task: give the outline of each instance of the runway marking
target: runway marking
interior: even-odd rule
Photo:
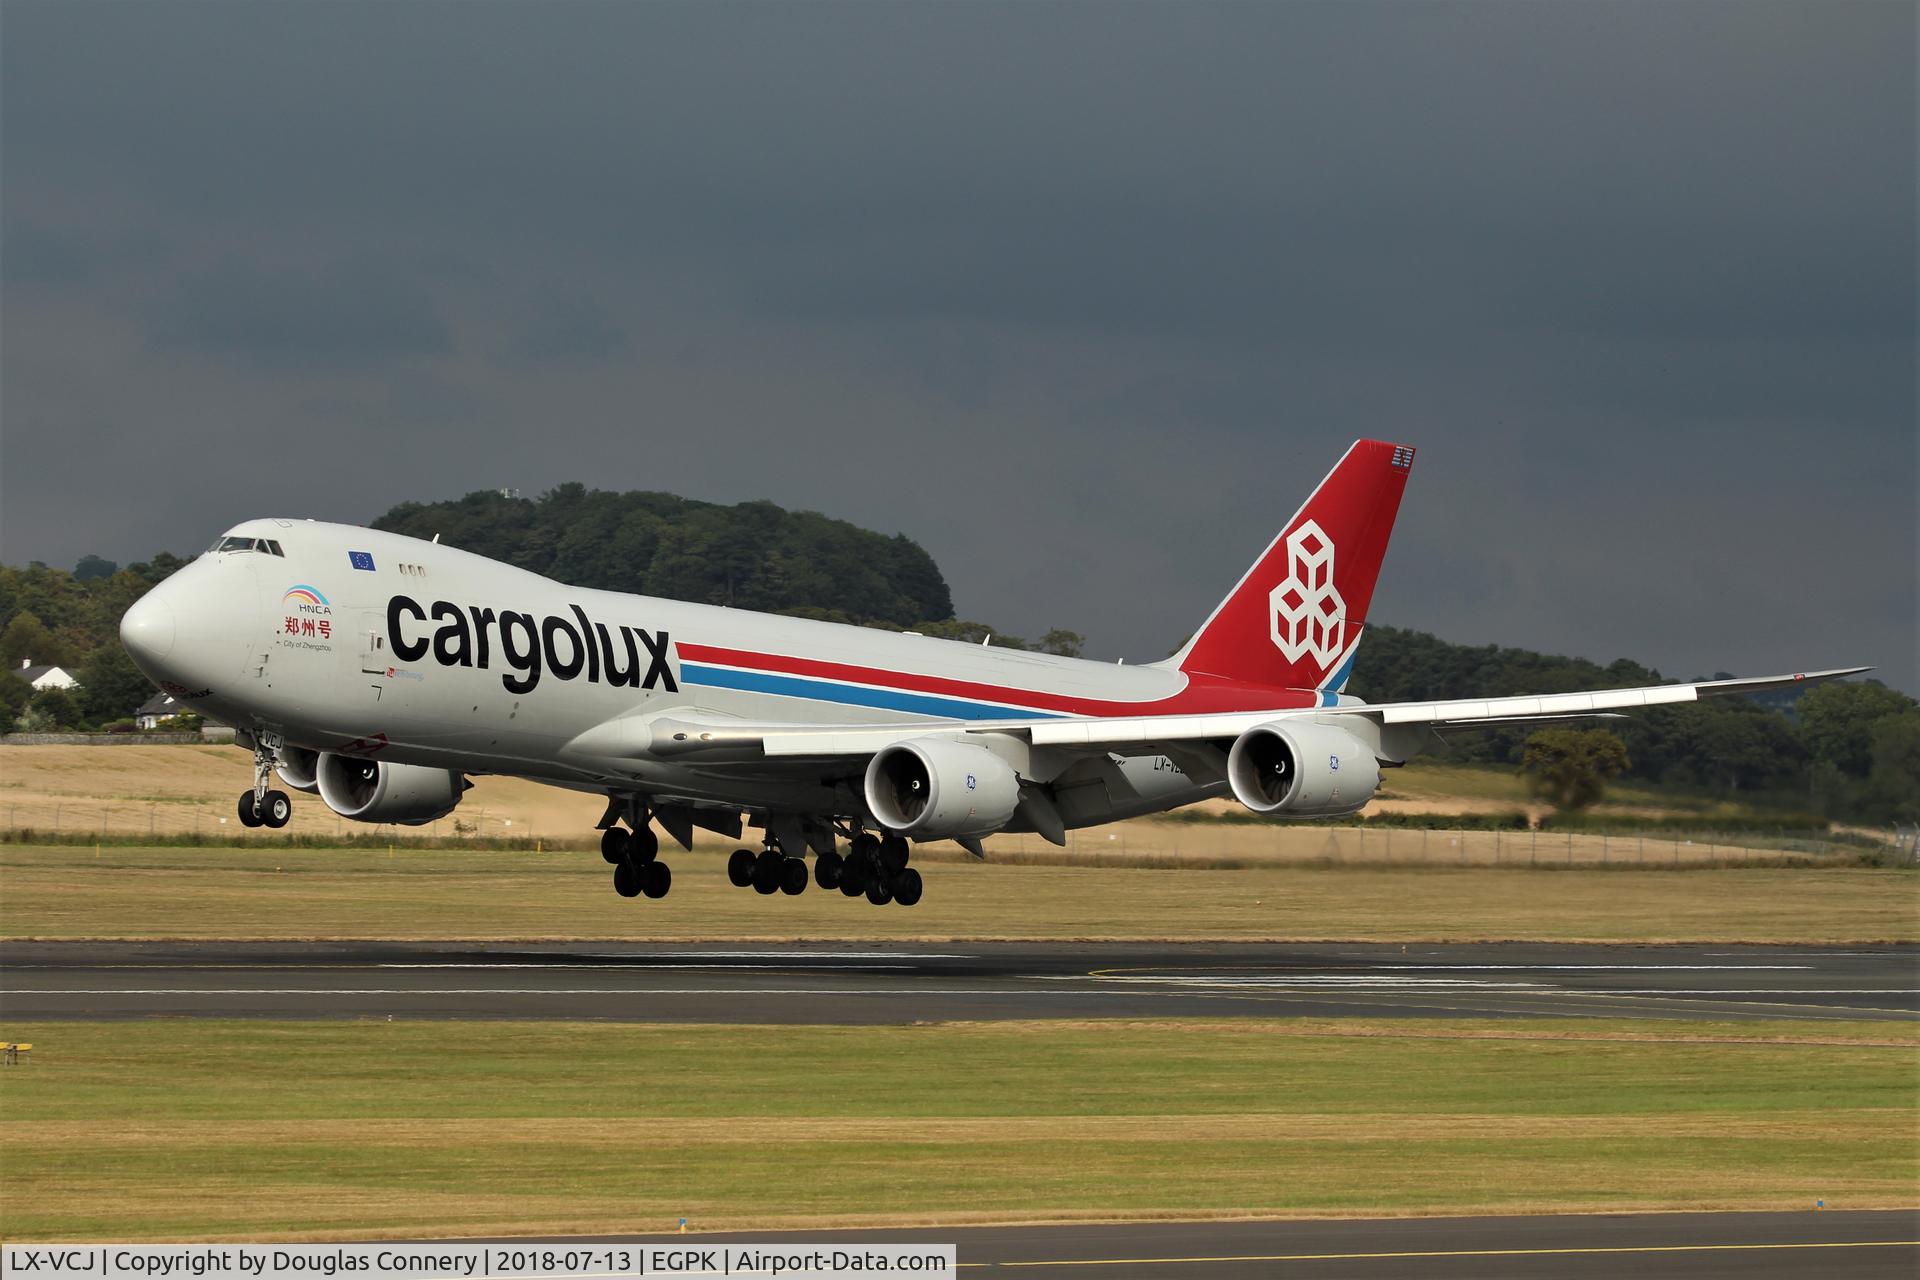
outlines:
[[[534,988],[487,987],[483,988],[282,988],[252,987],[244,988],[0,988],[0,996],[21,995],[48,996],[71,995],[379,995],[412,996],[475,995],[804,995],[815,996],[858,995],[914,997],[927,995],[1001,997],[1051,996],[1074,998],[1093,996],[1139,998],[1140,992],[1090,989],[1077,991],[1054,989],[1012,990],[990,989],[850,988],[654,988],[650,987]]]
[[[1663,964],[1468,964],[1380,962],[1375,964],[1344,966],[1377,969],[1413,969],[1451,971],[1512,970],[1587,971],[1746,971],[1769,970],[1811,970],[1817,966],[1796,964],[1729,965]]]
[[[328,968],[361,968],[419,970],[435,970],[439,969],[472,970],[511,969],[611,971],[620,970],[711,970],[748,972],[766,969],[803,969],[811,971],[910,971],[919,967],[912,964],[808,964],[798,963],[743,965],[711,963],[618,963],[593,964],[520,962],[492,963],[421,963],[383,962],[366,966],[275,966],[282,971]]]
[[[1516,1249],[1440,1250],[1204,1256],[1068,1259],[957,1263],[960,1268],[1033,1268],[1056,1267],[1178,1265],[1220,1263],[1520,1257],[1550,1257],[1554,1256],[1878,1248],[1906,1248],[1920,1246],[1920,1240],[1854,1241],[1615,1246],[1580,1246]]]
[[[750,958],[900,959],[915,960],[942,959],[978,959],[977,953],[906,953],[891,951],[785,951],[683,951],[596,953],[562,953],[598,958],[635,960],[654,955],[664,958]]]

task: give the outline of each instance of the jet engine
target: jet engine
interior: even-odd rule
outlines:
[[[985,747],[932,737],[904,741],[884,748],[873,757],[866,772],[865,795],[868,808],[882,825],[899,834],[924,839],[987,835],[1002,829],[1012,816],[1019,801],[1019,781],[1012,767]]]
[[[288,746],[283,746],[276,753],[275,771],[285,785],[294,790],[310,793],[320,790],[317,779],[318,753],[307,749]]]
[[[330,752],[319,755],[316,778],[322,800],[340,816],[364,822],[421,825],[445,816],[454,809],[469,784],[459,771],[370,761]]]
[[[1370,748],[1344,730],[1329,725],[1286,719],[1258,726],[1243,732],[1229,751],[1227,773],[1234,796],[1250,810],[1283,818],[1314,818],[1351,815],[1364,806],[1373,796],[1380,783],[1379,762]]]

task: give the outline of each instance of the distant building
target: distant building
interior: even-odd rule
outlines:
[[[55,688],[69,689],[78,685],[78,680],[59,666],[47,664],[33,664],[30,658],[23,658],[20,666],[13,674],[36,690]]]
[[[154,730],[162,721],[184,713],[187,709],[168,693],[158,692],[139,707],[135,714],[136,725],[141,730]]]

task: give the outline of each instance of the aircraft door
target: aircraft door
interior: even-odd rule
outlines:
[[[386,617],[383,611],[363,609],[360,613],[360,625],[358,629],[358,646],[360,650],[360,668],[363,673],[376,673],[384,675],[392,665],[385,635]]]

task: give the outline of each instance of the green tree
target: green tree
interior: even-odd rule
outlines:
[[[1813,689],[1800,699],[1797,707],[1800,737],[1813,759],[1830,763],[1848,776],[1857,779],[1866,778],[1873,766],[1873,736],[1879,720],[1913,710],[1917,704],[1910,697],[1876,682],[1847,682],[1833,682]]]
[[[1037,645],[1041,652],[1070,657],[1080,657],[1086,638],[1078,632],[1057,628],[1053,628],[1044,634]]]
[[[1870,740],[1871,766],[1867,784],[1869,802],[1876,813],[1885,818],[1900,821],[1920,821],[1920,711],[1909,711],[1879,718],[1875,723]]]
[[[111,577],[119,568],[117,563],[89,553],[81,558],[73,571],[72,577],[77,582],[83,582]]]
[[[442,542],[584,587],[653,595],[772,612],[824,610],[862,624],[910,627],[928,619],[950,618],[953,604],[944,580],[925,550],[899,534],[889,537],[813,512],[789,512],[770,502],[754,501],[727,507],[654,492],[609,492],[568,482],[531,501],[484,490],[452,502],[398,505],[375,522],[376,527],[424,538],[439,534]]]
[[[12,726],[24,710],[34,691],[26,682],[7,672],[0,672],[0,727]]]
[[[80,705],[90,721],[101,722],[129,716],[153,694],[153,686],[132,662],[122,645],[116,641],[98,646],[83,660],[75,674],[80,683]]]
[[[15,614],[0,635],[0,657],[8,668],[17,668],[25,662],[60,664],[66,660],[65,646],[60,643],[38,615],[28,609]]]
[[[76,728],[81,724],[82,714],[78,701],[66,688],[52,687],[35,691],[18,723],[22,731],[39,732]]]
[[[1614,734],[1601,730],[1552,728],[1535,731],[1526,741],[1522,770],[1530,776],[1532,793],[1551,802],[1557,809],[1570,810],[1588,807],[1603,797],[1606,781],[1625,772],[1630,763],[1624,744]]]

